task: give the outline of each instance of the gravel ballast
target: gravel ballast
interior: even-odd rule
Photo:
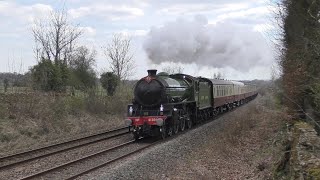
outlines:
[[[132,140],[132,136],[128,134],[122,136],[106,140],[85,146],[63,152],[46,157],[34,160],[20,165],[7,168],[0,170],[0,179],[18,179],[44,170],[49,169],[68,162],[82,157],[93,153],[99,151],[115,146],[128,141]]]
[[[101,175],[94,177],[87,176],[83,179],[89,178],[96,179],[162,179],[168,176],[167,172],[171,169],[171,170],[176,168],[178,164],[182,165],[183,161],[187,160],[194,148],[207,141],[203,136],[209,135],[209,132],[213,132],[217,133],[221,127],[221,123],[224,119],[224,117],[198,128],[190,131],[167,142],[162,143],[140,154],[133,158],[128,159],[125,163],[119,164],[112,169],[108,169],[106,170],[102,169],[95,174],[101,173]]]

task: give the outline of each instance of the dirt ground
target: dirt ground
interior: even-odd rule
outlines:
[[[268,96],[264,97],[259,97],[253,102],[247,105],[248,107],[241,109],[239,112],[232,114],[230,121],[226,122],[223,126],[222,132],[217,136],[213,136],[207,142],[190,154],[189,159],[185,164],[178,165],[174,173],[170,179],[191,179],[195,178],[206,179],[273,179],[274,169],[281,156],[285,139],[285,116],[280,109],[276,109],[272,97]]]

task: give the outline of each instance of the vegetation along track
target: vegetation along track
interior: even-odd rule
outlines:
[[[0,159],[0,172],[4,171],[4,170],[13,168],[20,165],[20,164],[24,164],[33,161],[51,156],[62,153],[68,151],[91,145],[97,143],[102,142],[124,136],[129,133],[128,127],[123,127],[117,129],[95,134],[88,136],[67,141],[60,143],[47,146],[40,148],[27,151],[2,157]]]

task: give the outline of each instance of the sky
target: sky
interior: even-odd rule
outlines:
[[[132,49],[135,65],[134,72],[130,79],[137,79],[146,75],[147,69],[156,69],[160,71],[166,67],[182,67],[184,73],[196,76],[213,77],[214,73],[221,73],[225,79],[239,80],[270,79],[272,68],[276,63],[276,55],[272,35],[276,28],[273,23],[274,8],[269,0],[155,0],[94,0],[0,0],[0,72],[14,72],[23,73],[37,63],[34,53],[35,45],[31,30],[34,21],[39,18],[47,16],[50,12],[65,7],[71,24],[79,24],[84,33],[79,40],[79,43],[97,51],[95,70],[98,74],[109,70],[107,57],[103,54],[103,49],[110,41],[113,34],[121,33],[132,38]]]

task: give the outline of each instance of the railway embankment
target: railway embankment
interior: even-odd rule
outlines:
[[[282,158],[282,162],[279,165],[277,169],[278,175],[276,177],[284,179],[320,179],[320,138],[315,130],[313,126],[305,122],[297,121],[292,126],[288,131],[288,142],[286,150],[287,150]]]
[[[89,135],[123,126],[123,116],[129,97],[123,96],[129,93],[117,92],[113,97],[110,97],[92,93],[81,96],[73,96],[60,93],[46,93],[42,92],[26,93],[12,93],[0,94],[0,157],[7,155],[41,147]]]

